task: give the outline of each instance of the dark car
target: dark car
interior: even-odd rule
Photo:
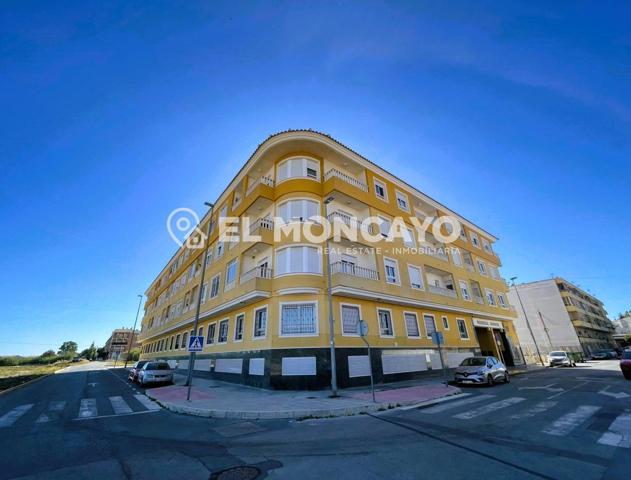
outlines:
[[[591,354],[591,359],[596,360],[614,359],[618,358],[618,356],[616,352],[612,350],[608,350],[604,349],[603,350],[599,350],[595,351]]]
[[[620,362],[620,367],[625,379],[631,380],[631,350],[624,350]]]
[[[138,380],[138,374],[140,370],[147,362],[148,361],[138,361],[130,370],[130,372],[128,376],[128,380],[132,382],[137,382]]]

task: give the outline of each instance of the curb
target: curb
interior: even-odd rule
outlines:
[[[0,395],[2,395],[18,389],[26,386],[31,384],[48,377],[54,375],[55,372],[53,372],[33,379],[26,382],[4,390],[0,391]]]
[[[351,416],[395,409],[401,407],[424,407],[443,402],[448,398],[454,399],[464,394],[459,392],[419,402],[410,402],[402,403],[390,402],[329,409],[300,410],[290,411],[256,411],[214,410],[176,405],[170,402],[161,401],[147,391],[145,395],[166,409],[175,413],[211,418],[232,419],[262,420],[273,419],[300,419],[331,418],[345,416]]]

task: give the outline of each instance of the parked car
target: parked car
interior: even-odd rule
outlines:
[[[173,371],[170,366],[166,361],[149,361],[139,370],[138,377],[138,383],[142,386],[152,383],[173,383]]]
[[[576,366],[575,361],[568,356],[567,352],[563,351],[552,351],[548,356],[548,362],[550,367],[557,366]]]
[[[595,360],[614,359],[618,358],[618,354],[615,351],[611,350],[603,349],[605,350],[599,350],[592,352],[591,357],[591,359]]]
[[[510,379],[508,371],[504,364],[494,357],[490,356],[477,356],[464,359],[455,371],[455,383],[485,384],[491,386],[498,381],[502,381],[508,383]]]
[[[130,370],[128,377],[128,381],[134,382],[138,381],[138,374],[140,370],[148,361],[138,361]]]
[[[626,350],[622,352],[622,356],[620,362],[620,367],[625,379],[631,380],[631,350]]]

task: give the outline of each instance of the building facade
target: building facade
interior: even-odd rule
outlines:
[[[613,336],[617,346],[620,348],[628,348],[631,344],[631,315],[625,315],[613,321],[615,327],[615,331]]]
[[[191,337],[197,299],[201,288],[199,335],[205,336],[203,352],[197,354],[194,374],[270,388],[323,388],[330,385],[328,266],[335,337],[338,384],[343,387],[368,383],[369,365],[365,346],[357,331],[360,318],[368,323],[367,338],[373,348],[372,367],[376,381],[389,381],[414,377],[442,366],[430,333],[443,332],[445,365],[453,366],[474,353],[491,353],[511,365],[522,361],[513,323],[515,313],[508,303],[507,286],[499,273],[500,261],[492,247],[497,238],[328,136],[312,131],[289,131],[271,136],[260,145],[214,204],[204,282],[200,285],[204,249],[180,248],[149,287],[141,332],[142,358],[165,358],[181,369],[188,367],[187,340]],[[305,223],[315,214],[346,227],[344,234],[314,242],[301,232],[296,238],[276,237],[278,219],[285,224]],[[447,214],[459,219],[461,230],[448,250],[430,234],[419,240],[411,217],[421,220]],[[257,238],[236,243],[220,241],[217,221],[229,217],[250,220],[246,230]],[[394,218],[407,218],[405,225],[410,234],[405,240],[394,239],[388,232]],[[371,230],[372,241],[357,240],[352,234],[361,229]],[[209,231],[210,211],[201,221],[199,232]],[[379,225],[366,226],[362,219],[379,217]],[[323,233],[318,221],[310,224],[315,233]]]
[[[122,328],[120,329],[115,329],[104,345],[104,349],[107,353],[107,359],[124,359],[127,353],[128,352],[136,348],[140,348],[141,346],[139,339],[140,331],[126,328]]]
[[[509,287],[509,300],[515,306],[518,316],[515,325],[526,361],[535,363],[539,361],[533,339],[533,334],[541,353],[545,355],[554,350],[563,350],[588,356],[595,350],[614,347],[613,334],[614,326],[609,319],[601,301],[566,280],[558,277]]]

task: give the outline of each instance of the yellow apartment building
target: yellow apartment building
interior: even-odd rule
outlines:
[[[358,332],[359,319],[368,322],[367,339],[373,348],[372,365],[376,382],[414,378],[441,367],[441,360],[430,336],[434,330],[444,333],[443,360],[450,368],[474,353],[492,354],[509,365],[523,362],[514,327],[515,310],[508,304],[507,285],[498,272],[501,263],[493,247],[497,238],[327,135],[305,129],[276,133],[261,143],[214,204],[204,282],[200,285],[204,249],[180,247],[149,287],[140,337],[143,358],[165,358],[182,370],[188,368],[187,341],[192,332],[199,289],[203,290],[198,334],[204,336],[204,352],[198,353],[194,368],[195,375],[271,388],[326,388],[331,382],[329,339],[328,268],[330,264],[337,376],[340,388],[368,383],[369,365],[365,346]],[[317,215],[346,226],[341,236],[328,235],[318,222],[311,222],[311,229],[325,238],[315,243],[305,237],[276,236],[275,222],[304,224]],[[446,214],[457,219],[461,228],[447,249],[436,235],[419,236],[412,216],[421,221]],[[254,238],[230,243],[221,239],[221,219],[235,216]],[[404,239],[391,237],[389,228],[396,217],[402,217],[410,234]],[[374,239],[369,242],[351,235],[355,229],[369,231]],[[199,231],[207,232],[211,215],[209,211],[200,222]],[[380,225],[366,225],[363,219],[378,217]]]

